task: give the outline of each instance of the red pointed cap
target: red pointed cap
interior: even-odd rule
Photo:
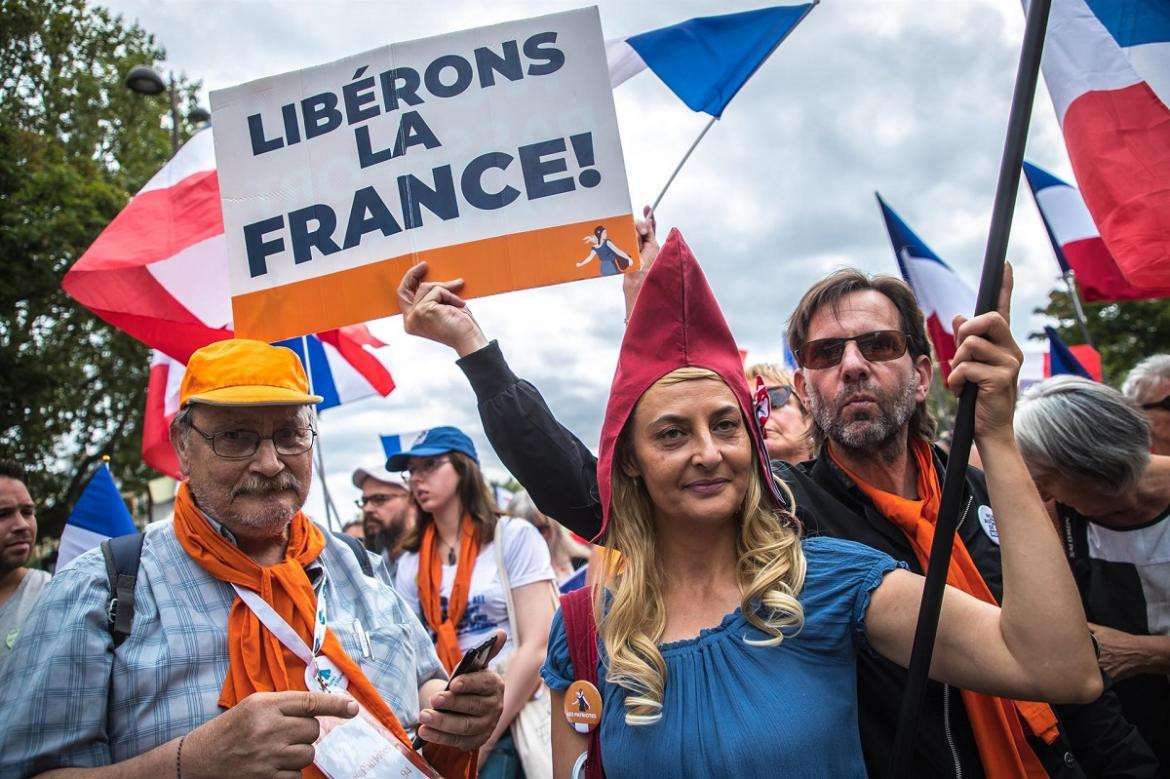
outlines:
[[[603,513],[602,534],[609,523],[612,495],[612,477],[615,445],[638,401],[648,388],[665,375],[681,367],[701,367],[717,373],[736,396],[751,434],[763,475],[779,507],[786,505],[776,489],[768,466],[769,460],[754,410],[753,395],[748,386],[739,350],[699,264],[677,229],[672,229],[644,281],[625,333],[604,419],[599,450],[598,481]]]

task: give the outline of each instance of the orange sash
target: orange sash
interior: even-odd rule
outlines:
[[[479,545],[475,526],[469,515],[464,515],[460,524],[460,538],[459,557],[455,578],[447,604],[447,620],[443,620],[441,604],[442,565],[438,557],[437,543],[438,537],[434,523],[427,524],[420,547],[418,583],[420,603],[427,623],[436,635],[436,651],[440,660],[449,673],[455,668],[462,656],[456,631],[457,626],[465,611],[468,602],[471,576],[475,566]]]
[[[1031,732],[1050,744],[1058,737],[1057,721],[1050,707],[1043,703],[1012,700],[961,690],[961,694],[973,731],[985,772],[988,777],[1046,777],[1047,773],[1027,742],[1020,721],[1022,717]],[[872,501],[875,507],[901,530],[909,541],[923,570],[927,569],[940,504],[941,490],[931,448],[925,440],[913,439],[911,446],[918,473],[918,500],[907,499],[869,485],[844,466],[829,447],[830,457]],[[946,583],[987,603],[998,605],[960,538],[955,535]]]
[[[180,487],[174,504],[174,528],[176,537],[189,556],[213,577],[257,592],[309,644],[312,640],[317,596],[303,568],[317,558],[326,544],[322,532],[300,511],[291,520],[285,560],[264,568],[216,532],[200,513],[185,481]],[[237,596],[229,613],[227,642],[230,664],[218,703],[229,709],[254,692],[305,690],[305,663],[268,631],[250,609]],[[398,719],[359,667],[347,654],[330,628],[320,649],[348,679],[348,692],[410,750],[410,740]],[[427,758],[445,776],[475,776],[474,754],[447,748],[432,747]],[[320,771],[313,765],[303,770],[304,777],[322,777]]]

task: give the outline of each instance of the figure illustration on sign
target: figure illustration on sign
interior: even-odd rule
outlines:
[[[575,265],[580,268],[595,258],[599,261],[602,276],[608,276],[619,275],[627,270],[632,264],[631,257],[610,241],[605,226],[597,226],[593,234],[582,239],[592,246],[590,254]]]
[[[586,699],[582,690],[578,689],[576,692],[575,704],[580,712],[584,712],[588,711],[589,707],[588,701]]]

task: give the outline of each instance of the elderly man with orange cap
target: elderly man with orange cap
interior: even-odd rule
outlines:
[[[181,408],[170,433],[185,478],[176,497],[174,519],[144,535],[132,599],[118,593],[117,608],[131,600],[134,618],[126,635],[116,637],[109,572],[100,550],[85,554],[51,581],[0,676],[5,702],[0,709],[0,775],[156,777],[351,776],[370,766],[394,776],[474,776],[476,751],[492,732],[502,708],[502,681],[492,672],[467,673],[448,684],[428,636],[394,591],[383,563],[364,565],[351,548],[313,523],[301,510],[310,487],[315,402],[299,359],[289,350],[243,339],[210,344],[191,356],[181,390]],[[425,744],[421,755],[412,748],[407,728],[415,728]]]

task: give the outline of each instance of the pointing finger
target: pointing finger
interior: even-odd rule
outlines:
[[[358,708],[356,701],[346,696],[317,692],[290,692],[280,696],[276,701],[277,707],[282,714],[297,717],[334,716],[341,717],[351,717],[357,714]]]

